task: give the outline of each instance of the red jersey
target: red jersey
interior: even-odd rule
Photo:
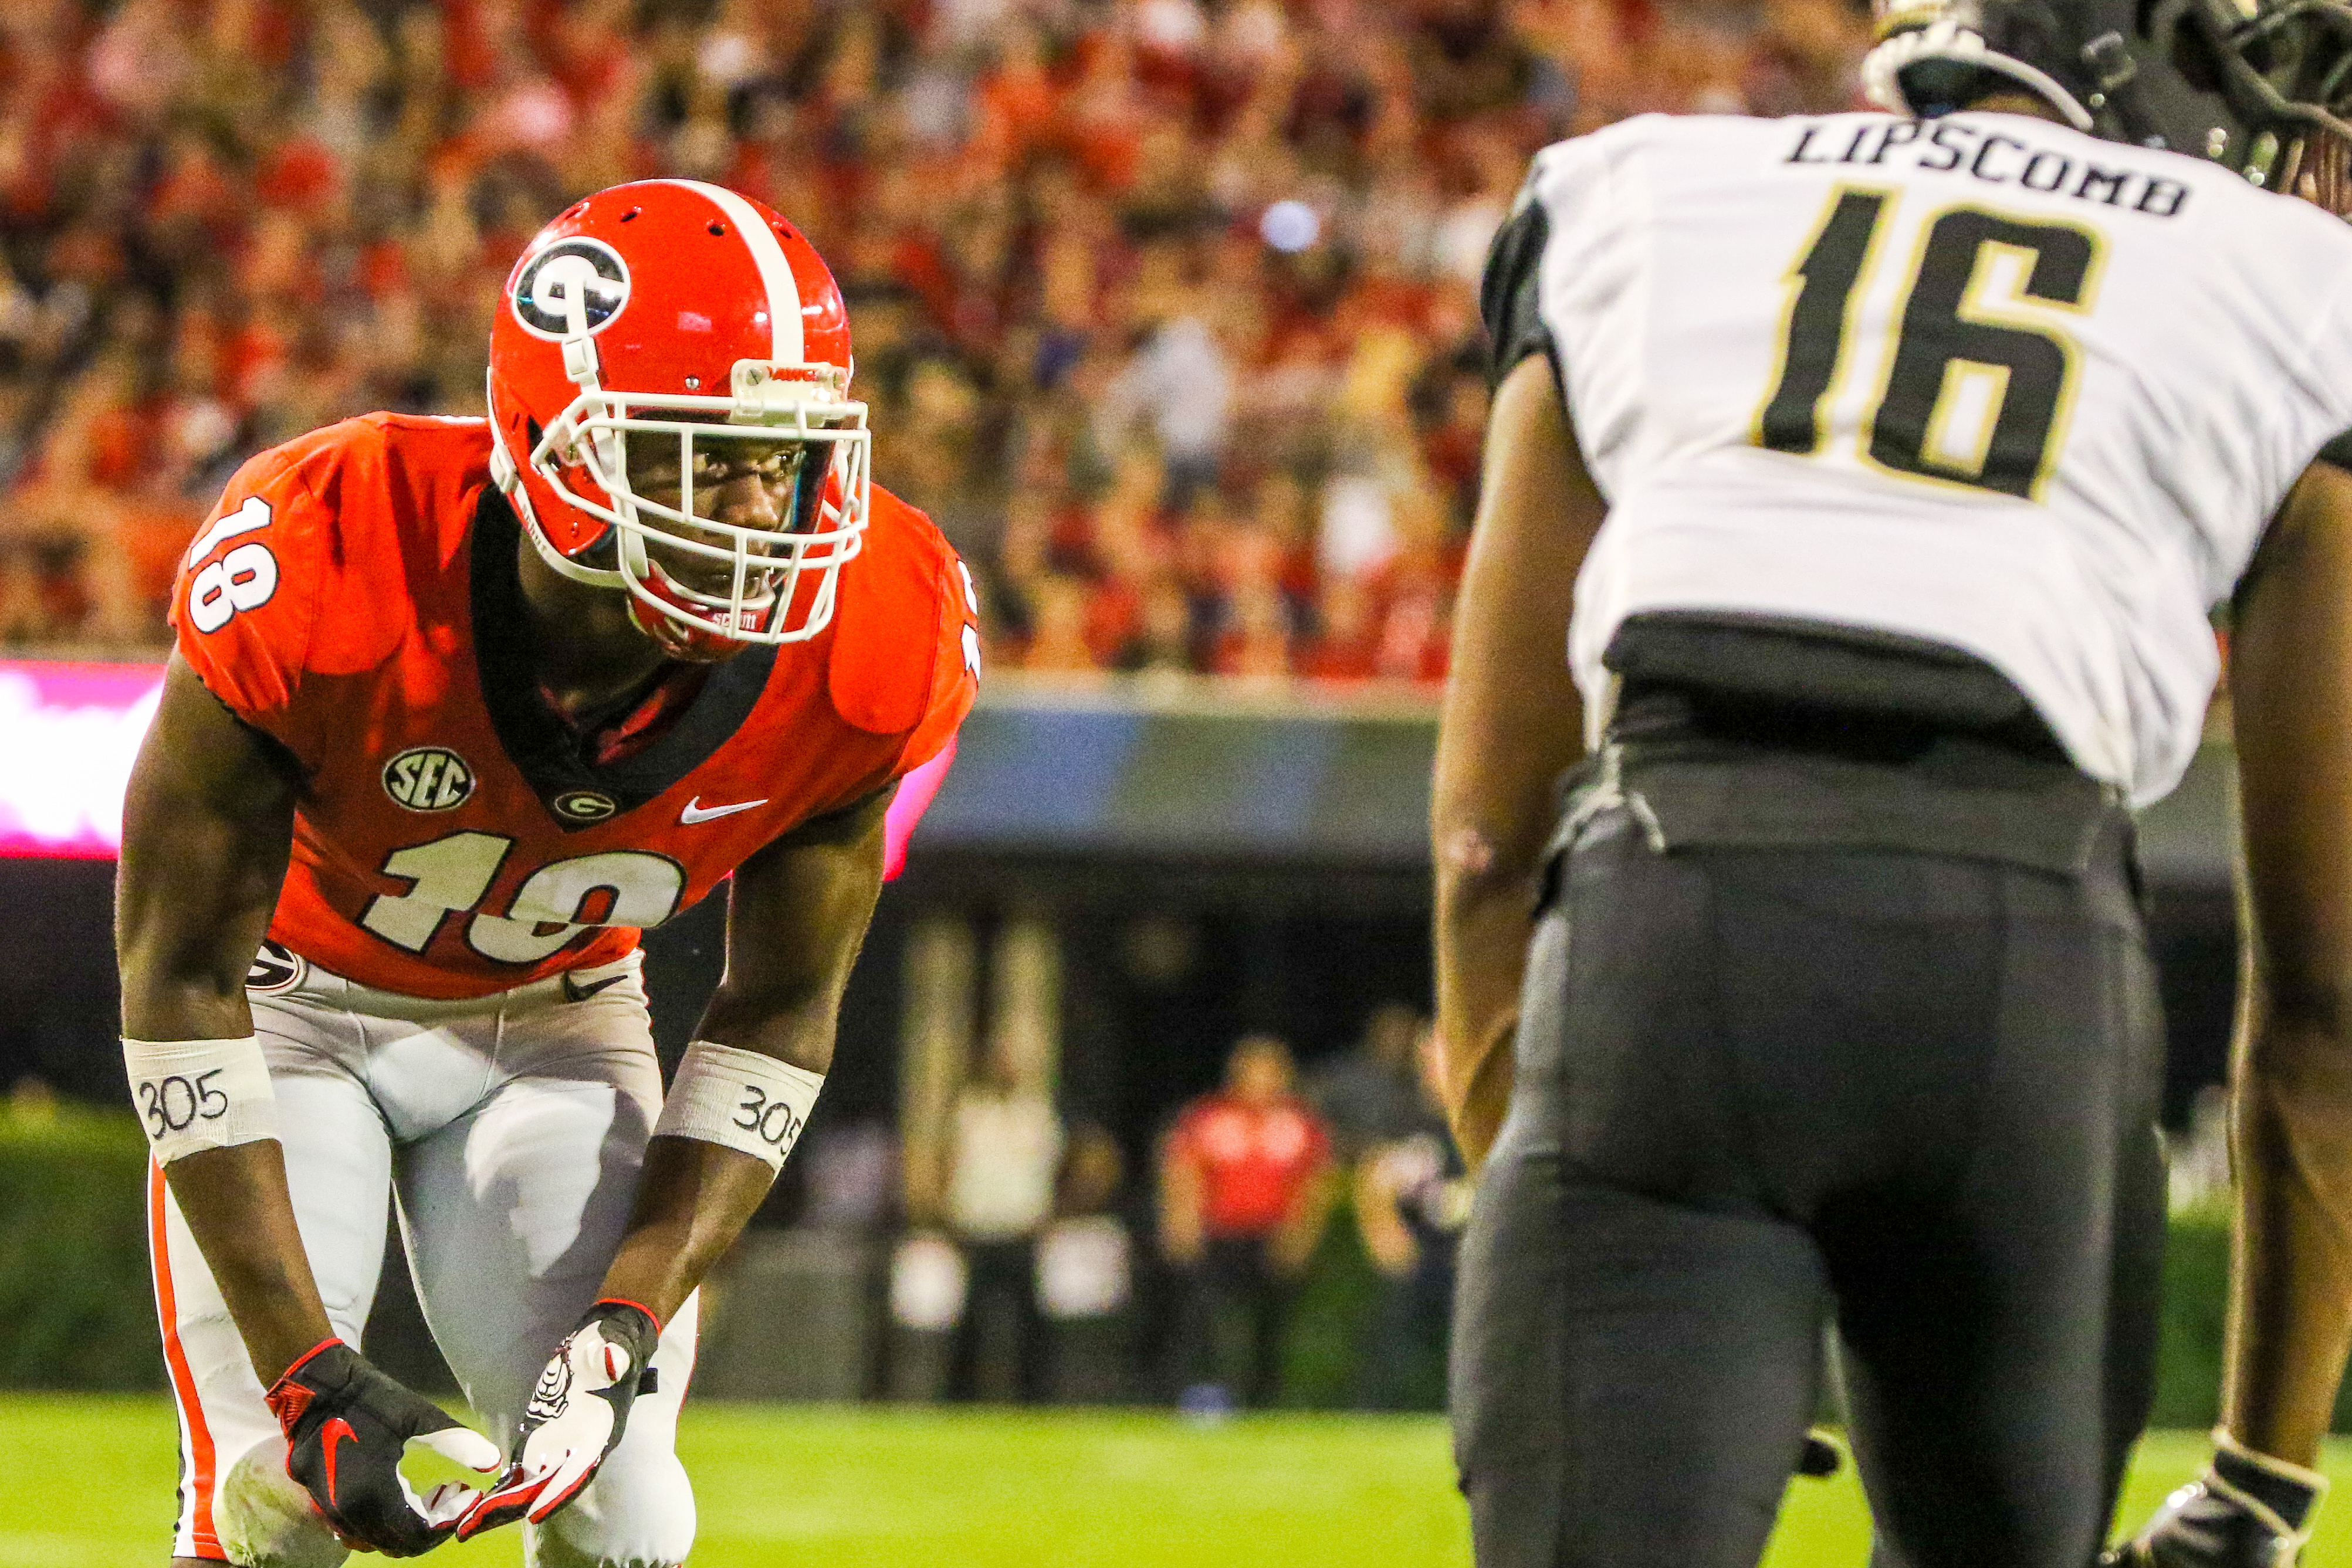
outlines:
[[[1261,1107],[1221,1092],[1195,1103],[1181,1117],[1172,1134],[1171,1155],[1196,1166],[1201,1172],[1204,1228],[1212,1236],[1260,1235],[1276,1230],[1289,1216],[1309,1181],[1328,1157],[1328,1138],[1316,1118],[1298,1102],[1286,1100]]]
[[[861,553],[843,570],[835,620],[812,640],[752,649],[716,666],[650,742],[606,760],[552,712],[533,680],[516,561],[520,527],[488,477],[491,434],[484,421],[372,414],[319,431],[257,456],[240,468],[182,564],[172,603],[179,653],[233,713],[281,743],[303,768],[292,854],[269,936],[332,972],[378,988],[432,998],[471,998],[626,955],[639,934],[694,904],[754,852],[804,821],[858,802],[940,751],[970,708],[977,685],[977,643],[967,578],[954,553],[921,513],[876,487]]]

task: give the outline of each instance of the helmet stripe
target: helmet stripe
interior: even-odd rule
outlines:
[[[758,269],[768,298],[772,334],[771,361],[782,364],[799,364],[805,359],[798,286],[779,239],[751,204],[735,192],[712,183],[674,178],[662,182],[694,191],[718,204],[744,241]]]

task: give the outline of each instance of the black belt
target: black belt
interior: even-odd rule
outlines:
[[[2131,821],[2119,789],[2080,772],[2017,688],[1989,665],[1947,648],[1922,662],[1909,647],[1873,646],[1803,630],[1736,623],[1718,640],[1710,622],[1632,621],[1610,651],[1622,682],[1603,748],[1574,776],[1554,848],[1567,848],[1581,821],[1612,806],[1624,805],[1657,850],[1842,848],[1905,851],[1999,862],[2076,877],[2103,859],[2102,842],[2128,850]]]

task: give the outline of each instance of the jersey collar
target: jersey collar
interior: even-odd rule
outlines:
[[[495,487],[484,486],[477,509],[469,546],[469,600],[477,679],[499,747],[538,795],[551,820],[569,832],[592,828],[654,800],[707,762],[740,729],[766,688],[778,655],[775,646],[758,646],[712,667],[700,690],[664,734],[641,750],[604,766],[592,761],[588,737],[562,722],[541,696],[533,672],[530,623],[516,565],[521,528],[509,502]]]

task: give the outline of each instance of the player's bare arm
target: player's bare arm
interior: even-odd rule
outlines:
[[[2324,461],[2309,467],[2275,517],[2235,598],[2231,673],[2240,789],[2241,1007],[2231,1067],[2235,1225],[2221,1423],[2212,1465],[2109,1561],[2137,1568],[2221,1568],[2294,1563],[2326,1486],[2315,1469],[2352,1340],[2352,714],[2343,698],[2352,677],[2352,474]]]
[[[2344,696],[2352,687],[2352,475],[2323,462],[2307,471],[2275,521],[2238,603],[2231,670],[2242,814],[2244,940],[2241,1015],[2233,1067],[2238,1267],[2233,1270],[2223,1425],[2237,1442],[2302,1467],[2315,1464],[2352,1340],[2352,712]]]
[[[288,865],[299,772],[280,747],[232,716],[175,653],[168,664],[163,695],[127,788],[118,899],[118,946],[127,1057],[132,1058],[132,1092],[151,1133],[212,1113],[251,1113],[229,1100],[235,1066],[146,1077],[141,1061],[208,1048],[218,1061],[241,1044],[259,1061],[244,980],[268,927]],[[261,1136],[172,1155],[178,1145],[158,1135],[155,1150],[180,1210],[226,1301],[257,1375],[287,1427],[289,1471],[345,1540],[394,1555],[415,1555],[444,1539],[472,1493],[451,1485],[420,1500],[404,1490],[396,1470],[406,1440],[415,1437],[479,1470],[496,1468],[496,1448],[362,1361],[331,1327],[298,1230],[279,1141]],[[340,1426],[346,1443],[339,1490],[331,1425]]]
[[[865,936],[882,882],[887,789],[851,808],[809,823],[751,858],[735,874],[730,897],[726,970],[698,1031],[697,1040],[756,1053],[821,1077],[830,1068],[843,990]],[[667,1321],[739,1233],[768,1190],[776,1170],[758,1157],[698,1139],[660,1135],[652,1142],[630,1227],[605,1281],[603,1295],[643,1302]]]
[[[1581,698],[1563,654],[1577,573],[1606,512],[1570,431],[1551,361],[1538,353],[1521,360],[1498,387],[1486,439],[1481,497],[1457,604],[1452,659],[1437,740],[1432,822],[1435,881],[1436,1028],[1443,1044],[1448,1114],[1465,1158],[1475,1172],[1494,1142],[1510,1095],[1512,1043],[1540,853],[1553,824],[1558,779],[1583,754]]]
[[[2235,597],[2231,674],[2240,791],[2241,1006],[2231,1066],[2235,1222],[2221,1424],[2212,1464],[2107,1561],[2132,1568],[2223,1568],[2295,1562],[2326,1487],[2315,1468],[2352,1340],[2352,718],[2343,698],[2352,676],[2352,475],[2323,460],[2307,469],[2274,518]]]
[[[289,759],[222,706],[176,654],[170,661],[157,717],[142,747],[126,792],[117,910],[123,1032],[135,1040],[239,1040],[254,1032],[245,990],[246,974],[265,935],[287,866],[298,783]],[[165,1165],[165,1176],[227,1301],[257,1375],[265,1385],[331,1333],[298,1236],[278,1142],[266,1139],[198,1151]]]

